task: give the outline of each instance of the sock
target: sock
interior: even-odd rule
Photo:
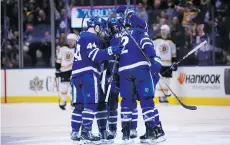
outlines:
[[[142,115],[145,122],[145,123],[150,124],[153,128],[155,126],[155,122],[154,117],[155,116],[154,112],[154,108],[142,108]]]
[[[155,113],[154,119],[157,126],[160,126],[161,121],[160,121],[158,109],[155,107],[154,110],[154,115]]]
[[[107,118],[108,113],[107,110],[100,110],[102,111],[97,111],[96,116],[98,127],[100,132],[100,130],[106,130],[107,121],[108,117]]]
[[[137,108],[136,108],[132,110],[132,118],[131,129],[136,129],[137,127],[138,116],[138,112]]]
[[[92,129],[92,125],[96,112],[97,104],[87,104],[87,105],[84,109],[82,113],[82,124],[84,128],[85,129],[89,131],[93,130]]]
[[[111,131],[116,131],[117,129],[117,120],[118,114],[117,110],[111,110],[109,114],[108,124],[110,132]]]
[[[72,131],[79,132],[82,122],[82,115],[83,105],[81,104],[76,104],[74,109],[72,113],[72,117],[71,122]]]
[[[64,105],[66,102],[67,98],[67,94],[65,93],[61,93],[62,102],[59,104]]]
[[[121,114],[122,128],[124,128],[126,126],[127,122],[131,122],[132,118],[132,113],[131,109],[130,109],[126,107],[122,107],[121,110]]]

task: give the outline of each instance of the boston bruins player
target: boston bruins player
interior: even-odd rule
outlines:
[[[59,51],[57,56],[56,67],[56,78],[60,78],[59,89],[58,89],[60,96],[58,96],[62,98],[62,101],[59,105],[61,109],[65,110],[66,103],[69,87],[70,83],[70,79],[72,70],[72,67],[74,55],[74,51],[75,43],[77,39],[77,37],[75,34],[71,33],[67,36],[68,46],[62,46]]]
[[[164,72],[169,69],[176,60],[176,47],[174,43],[169,39],[170,35],[170,27],[167,25],[162,25],[160,29],[161,33],[161,37],[154,40],[153,39],[154,46],[157,56],[159,56],[161,58],[162,64],[161,74],[164,78],[168,85],[170,85],[170,79],[172,76],[172,71],[176,71],[177,70],[177,66],[175,65],[173,65],[172,69],[163,74],[163,72]],[[157,85],[156,94],[154,95],[159,96],[159,101],[162,103],[166,103],[168,102],[166,97],[170,96],[169,91],[167,87],[164,82],[160,79],[159,83]]]

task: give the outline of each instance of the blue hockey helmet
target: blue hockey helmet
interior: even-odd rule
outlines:
[[[122,26],[124,21],[122,17],[114,17],[110,18],[107,20],[108,26],[110,30],[112,33],[113,34],[118,32],[122,30]]]
[[[102,18],[98,16],[92,16],[87,22],[87,26],[90,27],[96,27],[94,26],[99,25],[101,29],[105,29],[107,25],[106,24],[106,20],[105,20]]]

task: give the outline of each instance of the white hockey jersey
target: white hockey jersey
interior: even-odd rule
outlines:
[[[175,57],[176,57],[176,47],[174,43],[170,40],[166,40],[159,38],[153,41],[155,52],[156,50],[156,55],[160,57],[162,62],[162,66],[171,66],[172,64],[172,58]]]
[[[74,48],[69,48],[65,46],[64,46],[62,47],[61,47],[58,53],[57,59],[57,63],[61,63],[61,67],[60,70],[61,72],[65,72],[71,70],[72,70],[72,66],[74,57]]]

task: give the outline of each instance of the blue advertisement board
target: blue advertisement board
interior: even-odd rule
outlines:
[[[87,20],[92,16],[99,16],[105,18],[103,19],[107,19],[110,13],[111,12],[115,12],[117,7],[113,6],[74,6],[76,7],[72,7],[71,14],[71,27],[74,28],[81,28],[82,22],[82,18],[83,20],[84,15],[86,15],[84,20],[83,25],[85,28]],[[130,6],[131,9],[134,9],[134,5]]]

